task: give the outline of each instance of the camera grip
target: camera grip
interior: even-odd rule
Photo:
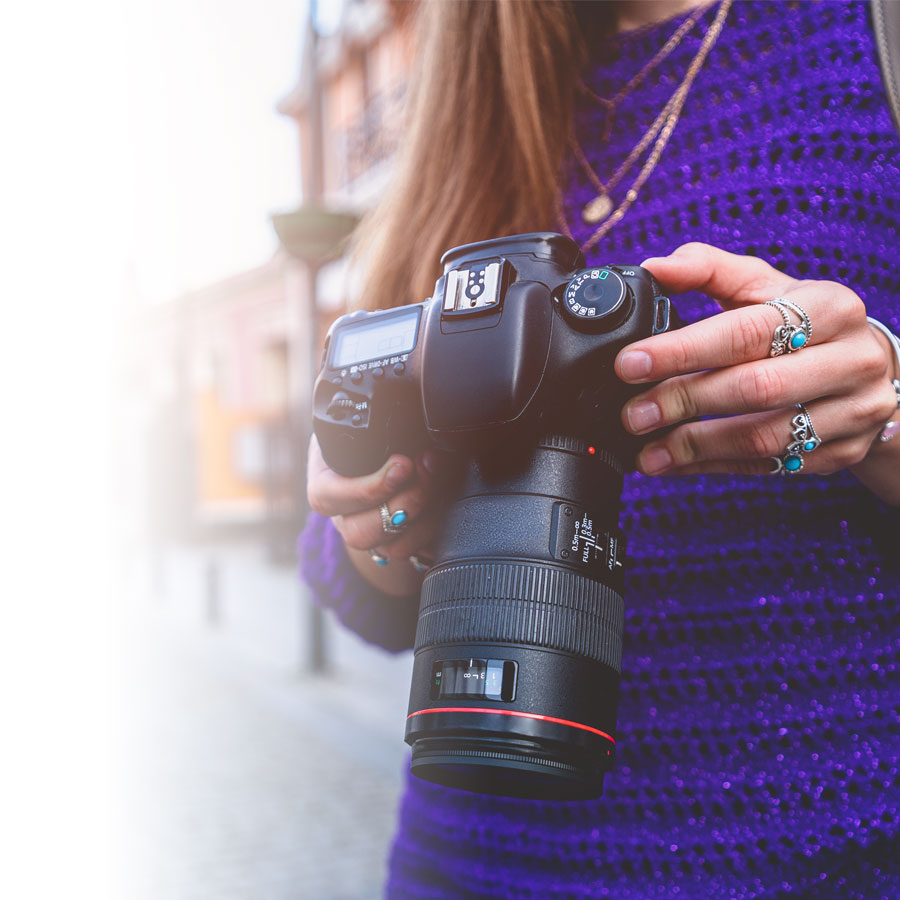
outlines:
[[[414,380],[393,372],[393,389],[379,391],[372,382],[386,378],[385,374],[375,375],[367,373],[346,386],[339,378],[319,378],[314,395],[314,428],[326,464],[337,473],[346,477],[359,477],[377,471],[394,452],[413,455],[424,446],[424,427],[422,422],[421,405]]]

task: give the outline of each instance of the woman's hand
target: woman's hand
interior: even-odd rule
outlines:
[[[852,290],[833,281],[800,281],[782,273],[760,259],[736,255],[705,244],[689,242],[668,256],[649,259],[642,265],[673,293],[699,289],[718,301],[725,312],[686,327],[637,342],[621,350],[614,365],[618,376],[628,383],[661,382],[627,403],[621,416],[628,431],[643,435],[665,426],[678,427],[642,448],[636,466],[646,474],[736,473],[759,474],[773,472],[773,457],[781,458],[792,441],[796,403],[803,403],[823,444],[803,456],[803,473],[829,474],[862,463],[881,427],[897,413],[897,396],[891,384],[894,363],[886,340],[867,324],[864,304]],[[783,298],[805,309],[811,324],[810,341],[800,349],[771,359],[769,355],[776,327],[784,324],[779,310],[765,301]],[[900,490],[900,484],[889,484],[888,493]],[[684,421],[707,416],[718,417],[701,421]]]
[[[431,545],[439,524],[440,503],[433,502],[436,493],[435,470],[438,455],[428,450],[415,460],[398,454],[392,455],[378,471],[367,476],[348,478],[335,473],[324,461],[317,441],[314,436],[309,444],[307,494],[311,510],[331,518],[349,550],[355,566],[369,581],[389,593],[405,594],[414,589],[421,576],[409,562],[410,555],[431,556]],[[401,510],[407,514],[404,530],[398,534],[386,534],[379,507],[387,502],[389,513],[394,514]],[[392,564],[380,571],[369,551]]]

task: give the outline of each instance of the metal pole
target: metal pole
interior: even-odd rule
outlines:
[[[310,56],[305,61],[309,90],[309,159],[305,161],[304,184],[307,203],[317,205],[321,203],[323,191],[323,139],[321,89],[319,77],[318,56],[317,5],[316,0],[309,0],[307,52]],[[308,260],[306,266],[307,282],[305,294],[307,305],[305,317],[309,335],[308,350],[308,363],[309,379],[307,396],[311,397],[313,385],[317,374],[318,336],[317,278],[320,266]],[[316,603],[307,601],[308,654],[307,669],[315,674],[321,674],[327,670],[327,654],[324,613]],[[302,485],[302,504],[306,503],[305,490]]]

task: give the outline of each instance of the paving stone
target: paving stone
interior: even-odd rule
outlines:
[[[120,712],[123,782],[121,810],[127,900],[344,900],[380,898],[407,754],[402,735],[412,655],[391,656],[328,625],[332,662],[328,676],[299,675],[304,615],[303,600],[292,572],[270,568],[253,547],[218,548],[223,613],[216,629],[205,624],[202,574],[209,553],[182,551],[169,557],[163,598],[138,590],[124,600],[129,611],[122,632]]]

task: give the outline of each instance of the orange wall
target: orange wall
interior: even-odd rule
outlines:
[[[214,390],[210,389],[200,393],[196,398],[196,457],[195,461],[198,489],[198,500],[201,505],[240,501],[258,501],[261,505],[265,499],[261,486],[242,480],[236,472],[235,459],[236,432],[244,426],[262,424],[266,419],[258,412],[238,412],[222,406]]]

